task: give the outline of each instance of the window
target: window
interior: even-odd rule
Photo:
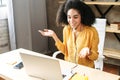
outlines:
[[[6,1],[8,0],[0,0],[0,6],[6,6]]]

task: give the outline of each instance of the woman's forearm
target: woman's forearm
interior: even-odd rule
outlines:
[[[54,33],[54,35],[52,37],[56,43],[57,42],[60,41],[57,35]]]

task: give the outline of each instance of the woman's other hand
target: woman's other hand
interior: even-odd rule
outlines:
[[[90,49],[87,47],[84,48],[80,51],[79,56],[80,58],[84,58],[90,54]]]
[[[55,34],[53,30],[45,29],[42,31],[43,30],[38,30],[38,32],[39,32],[44,36],[54,37],[52,36]]]

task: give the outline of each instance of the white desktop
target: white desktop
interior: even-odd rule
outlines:
[[[29,50],[24,49],[20,48],[22,49],[17,49],[6,53],[0,54],[0,77],[4,78],[6,80],[43,80],[41,79],[36,77],[32,77],[27,74],[25,67],[24,67],[20,69],[14,69],[15,64],[21,61],[22,61],[20,56],[20,52],[25,52],[26,54],[26,52],[30,53],[31,51]],[[94,69],[80,65],[77,65],[77,66],[78,67],[74,68],[74,72],[76,72],[82,75],[84,75],[88,76],[88,80],[119,80],[120,78],[120,76],[109,73],[99,70]],[[76,66],[76,65],[76,64],[69,62],[58,59],[56,60],[59,60],[61,72],[64,73],[66,73],[68,70],[68,72],[74,67]],[[32,51],[32,52],[32,53],[37,54],[39,53],[37,53]],[[31,64],[33,64],[35,63],[30,61]]]

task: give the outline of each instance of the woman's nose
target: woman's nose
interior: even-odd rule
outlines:
[[[74,19],[72,17],[70,21],[73,22],[74,22]]]

